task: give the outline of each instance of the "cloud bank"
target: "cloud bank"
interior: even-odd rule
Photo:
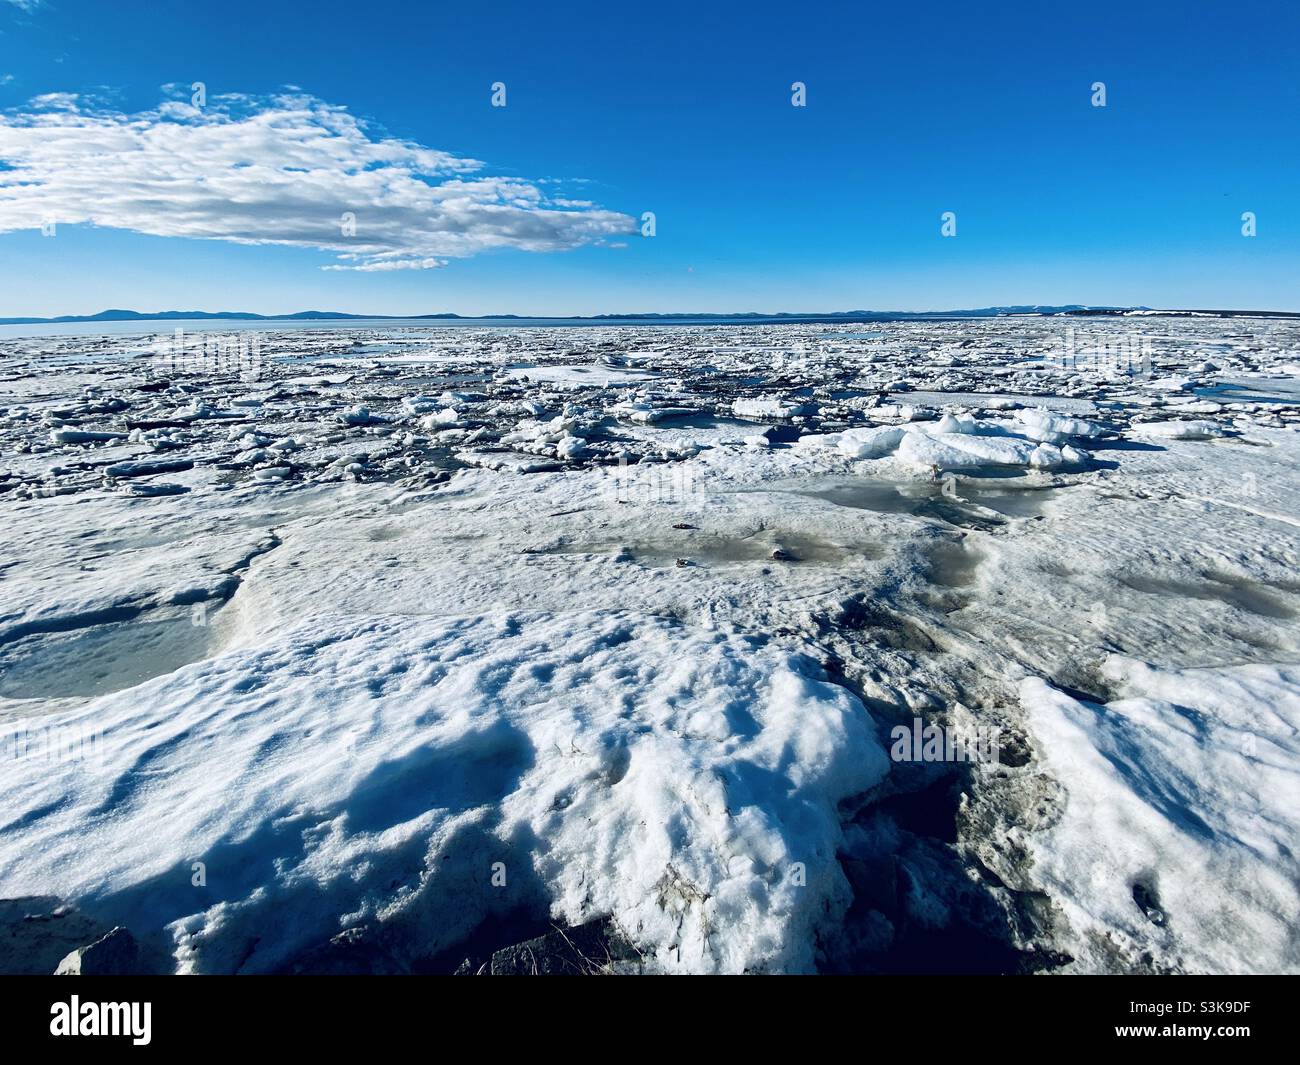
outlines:
[[[345,109],[304,94],[210,97],[203,108],[172,100],[154,110],[129,115],[101,108],[73,94],[60,93],[34,98],[23,110],[0,114],[0,232],[38,228],[46,224],[91,224],[158,236],[214,239],[252,245],[283,245],[334,251],[340,260],[326,269],[370,272],[436,268],[451,260],[503,247],[543,253],[602,243],[635,230],[633,218],[583,201],[547,197],[539,182],[484,174],[486,164],[403,140],[377,135]]]

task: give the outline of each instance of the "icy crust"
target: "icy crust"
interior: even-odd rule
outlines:
[[[1049,470],[1086,467],[1091,456],[1068,441],[1078,438],[1095,439],[1106,435],[1106,429],[1091,422],[1036,408],[1018,411],[1015,419],[980,419],[968,414],[946,414],[936,421],[854,428],[838,433],[804,437],[799,443],[806,448],[834,448],[851,459],[894,459],[907,471],[978,471],[988,468],[1028,468]]]
[[[1075,938],[1071,951],[1086,969],[1150,967],[1183,972],[1300,972],[1296,919],[1300,911],[1300,867],[1295,848],[1300,835],[1300,666],[1259,665],[1167,671],[1114,655],[1103,670],[1125,696],[1103,705],[1080,701],[1033,677],[1022,682],[1020,693],[1045,764],[1067,793],[1058,824],[1033,839],[1034,874],[1064,911]]]
[[[889,769],[864,706],[805,657],[728,631],[694,631],[665,619],[585,611],[418,620],[387,618],[320,623],[253,650],[231,651],[48,721],[51,726],[102,730],[101,758],[53,765],[18,759],[0,781],[6,823],[0,835],[0,895],[55,893],[106,920],[166,938],[182,972],[262,972],[289,965],[297,954],[350,926],[376,923],[429,957],[456,945],[490,914],[539,904],[572,924],[609,914],[653,969],[710,972],[813,970],[817,936],[834,928],[852,897],[835,855],[842,838],[836,803],[874,787]]]

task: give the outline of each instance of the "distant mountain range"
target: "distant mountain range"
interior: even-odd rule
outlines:
[[[406,316],[356,314],[331,311],[303,311],[289,314],[269,315],[235,311],[174,311],[142,312],[112,308],[92,315],[69,315],[54,317],[0,317],[0,325],[96,323],[196,320],[233,321],[295,321],[414,320],[509,321],[513,320],[617,322],[632,321],[781,322],[894,321],[1015,316],[1109,316],[1146,315],[1296,318],[1300,312],[1196,309],[1153,309],[1145,307],[1098,307],[1082,305],[1041,306],[1029,305],[928,312],[888,312],[859,310],[816,313],[779,312],[606,314],[591,316],[527,316],[511,314],[464,316],[449,312]]]

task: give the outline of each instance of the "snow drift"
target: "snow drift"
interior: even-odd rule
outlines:
[[[1065,786],[1067,796],[1060,821],[1033,844],[1036,874],[1062,906],[1078,940],[1072,952],[1100,968],[1113,967],[1102,954],[1118,954],[1121,967],[1137,966],[1144,955],[1156,968],[1196,972],[1298,971],[1300,962],[1294,919],[1300,911],[1300,868],[1294,846],[1300,835],[1300,667],[1256,665],[1171,672],[1112,656],[1105,671],[1127,696],[1103,706],[1075,699],[1035,678],[1022,681],[1021,694],[1047,767]]]
[[[835,856],[841,833],[835,804],[878,783],[888,768],[864,706],[805,657],[727,632],[691,630],[668,620],[607,613],[419,619],[385,617],[308,626],[261,648],[231,651],[47,720],[53,726],[102,730],[101,757],[52,765],[16,759],[0,786],[7,821],[0,832],[0,893],[58,893],[94,916],[162,937],[183,972],[271,971],[342,930],[364,922],[402,929],[402,941],[421,957],[452,948],[487,917],[521,906],[542,906],[573,924],[608,914],[654,968],[687,971],[810,970],[819,929],[838,920],[851,897]]]

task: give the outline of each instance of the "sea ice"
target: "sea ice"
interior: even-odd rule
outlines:
[[[1229,433],[1216,423],[1202,420],[1168,420],[1136,423],[1131,430],[1135,435],[1177,440],[1210,440],[1225,437]]]
[[[1065,910],[1075,939],[1070,951],[1092,968],[1147,966],[1194,972],[1300,971],[1294,921],[1300,910],[1300,867],[1294,847],[1300,835],[1300,671],[1294,666],[1255,665],[1170,671],[1116,656],[1108,660],[1104,671],[1123,696],[1101,705],[1074,698],[1033,677],[1022,682],[1021,695],[1046,766],[1066,788],[1059,821],[1033,840],[1035,878]]]
[[[18,760],[0,782],[8,826],[0,838],[0,881],[10,893],[56,892],[98,918],[131,927],[137,935],[165,934],[185,972],[254,972],[274,969],[347,927],[367,922],[401,928],[425,956],[450,947],[491,913],[541,903],[572,924],[608,914],[657,969],[694,971],[810,970],[818,933],[831,930],[851,899],[836,857],[841,832],[836,805],[880,782],[888,764],[864,706],[807,659],[755,638],[612,613],[518,614],[424,620],[377,618],[310,626],[253,650],[231,651],[46,721],[49,728],[103,732],[102,759],[52,766]]]
[[[456,944],[517,910],[570,923],[611,915],[656,970],[946,967],[978,932],[987,971],[1067,964],[1069,971],[1295,969],[1295,681],[1300,615],[1300,402],[1295,321],[1148,316],[1094,327],[1154,330],[1156,376],[1060,355],[1065,318],[1024,318],[885,323],[858,336],[839,324],[639,325],[267,329],[256,381],[223,372],[157,373],[140,338],[32,337],[2,344],[0,500],[7,533],[0,626],[0,739],[24,728],[103,730],[102,762],[7,761],[0,840],[0,896],[59,893],[163,947],[188,971],[263,971],[294,964],[339,930],[375,932],[392,956],[454,968]],[[880,737],[921,715],[943,726],[1003,728],[1006,760],[991,766],[885,765]]]

